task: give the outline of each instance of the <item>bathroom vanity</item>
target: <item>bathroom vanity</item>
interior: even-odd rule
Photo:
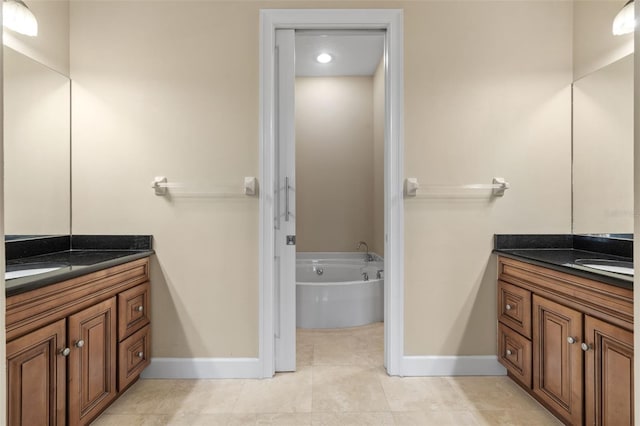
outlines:
[[[507,369],[508,375],[564,422],[573,425],[633,425],[633,406],[633,278],[622,274],[586,270],[574,261],[588,257],[617,261],[625,257],[612,254],[584,250],[585,241],[573,240],[575,236],[567,236],[564,241],[572,241],[571,246],[546,248],[514,248],[498,242],[500,236],[496,236],[496,251],[498,255],[498,359]]]
[[[7,281],[6,318],[6,336],[8,425],[82,425],[90,423],[125,390],[136,381],[142,371],[150,363],[150,309],[149,256],[153,253],[148,236],[148,247],[105,248],[103,240],[92,238],[78,239],[80,245],[85,245],[92,239],[103,246],[91,249],[71,246],[68,250],[51,252],[8,260],[8,265],[27,265],[52,264],[66,259],[66,264],[48,272]],[[104,237],[113,243],[118,241],[112,237]],[[8,252],[16,253],[15,247]]]
[[[7,425],[85,425],[93,420],[139,377],[142,370],[150,363],[150,306],[149,257],[153,254],[150,236],[93,236],[71,235],[71,115],[71,83],[70,78],[6,46],[3,53],[4,111],[4,222],[6,257],[5,285],[6,305]]]

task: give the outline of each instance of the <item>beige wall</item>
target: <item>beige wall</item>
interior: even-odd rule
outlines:
[[[573,42],[574,80],[579,78],[621,58],[633,52],[633,34],[618,36],[612,35],[612,24],[614,18],[628,0],[574,0]]]
[[[167,198],[155,196],[149,184],[154,176],[164,175],[172,182],[183,182],[189,190],[212,190],[215,185],[242,184],[244,176],[258,176],[258,5],[253,3],[219,2],[73,2],[71,6],[71,67],[74,84],[73,151],[73,233],[153,234],[156,253],[152,263],[153,354],[157,357],[253,357],[258,351],[258,199]]]
[[[373,137],[374,141],[373,152],[373,170],[374,174],[373,179],[373,243],[372,250],[380,255],[384,256],[384,238],[385,233],[384,222],[384,163],[385,99],[385,86],[384,57],[380,62],[373,76]]]
[[[69,15],[69,0],[31,0],[26,3],[38,20],[39,32],[37,37],[25,36],[9,30],[3,30],[3,41],[5,45],[34,59],[65,75],[69,75],[69,30],[70,26]]]
[[[427,183],[489,183],[493,176],[505,176],[513,186],[501,200],[464,199],[405,202],[405,352],[410,355],[495,354],[495,260],[491,254],[493,233],[570,232],[570,85],[572,77],[572,4],[567,2],[373,2],[359,1],[327,2],[169,2],[90,1],[71,4],[71,69],[74,82],[73,232],[78,233],[149,233],[155,236],[157,254],[153,264],[154,356],[256,356],[258,339],[258,200],[169,200],[154,196],[148,184],[156,174],[191,184],[241,182],[242,176],[258,174],[258,52],[259,8],[332,7],[404,8],[405,148],[405,173]]]
[[[493,233],[570,233],[570,85],[572,76],[571,55],[571,2],[437,2],[413,4],[405,12],[405,176],[417,177],[422,184],[449,184],[490,183],[493,176],[503,176],[512,186],[502,198],[419,199],[405,201],[405,353],[409,355],[495,354],[495,259],[491,254]],[[446,42],[436,34],[447,34]]]
[[[296,144],[296,219],[297,251],[348,252],[356,251],[358,241],[366,241],[373,249],[374,233],[373,197],[374,193],[373,154],[373,81],[371,77],[297,77],[295,86]]]

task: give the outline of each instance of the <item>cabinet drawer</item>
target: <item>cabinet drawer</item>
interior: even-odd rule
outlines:
[[[531,292],[503,281],[499,281],[498,292],[498,320],[524,336],[530,339],[532,334],[531,321]]]
[[[532,345],[531,341],[525,338],[505,325],[498,323],[498,358],[501,364],[505,366],[510,373],[512,377],[519,381],[526,387],[530,389],[532,382]]]
[[[149,314],[150,300],[149,301],[150,288],[149,281],[140,285],[118,294],[118,333],[119,341],[121,341],[150,322]]]
[[[119,344],[118,390],[121,392],[133,382],[137,378],[144,368],[150,364],[150,324],[141,329]]]

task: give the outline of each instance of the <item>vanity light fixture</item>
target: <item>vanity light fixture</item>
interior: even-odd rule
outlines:
[[[324,64],[331,62],[333,58],[330,54],[326,53],[320,53],[316,58],[317,62]]]
[[[38,32],[38,24],[36,18],[23,1],[19,0],[3,0],[3,26],[18,33],[30,36],[37,36]]]
[[[636,23],[634,7],[634,0],[629,0],[624,6],[618,13],[614,19],[612,27],[612,31],[613,35],[622,35],[630,33],[634,31],[636,27]]]

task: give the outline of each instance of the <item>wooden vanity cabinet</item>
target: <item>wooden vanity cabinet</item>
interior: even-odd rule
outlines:
[[[72,350],[69,356],[68,385],[69,425],[87,424],[87,420],[93,419],[116,398],[116,299],[113,297],[69,317],[68,324],[68,340]]]
[[[585,320],[585,399],[586,403],[585,410],[586,425],[628,425],[633,424],[634,415],[633,392],[633,333],[597,319],[587,316]]]
[[[498,305],[500,308],[498,315],[499,321],[503,323],[520,334],[530,339],[532,331],[531,326],[531,292],[505,282],[499,282]]]
[[[498,325],[498,353],[499,360],[508,370],[511,377],[527,388],[531,388],[532,382],[532,341],[528,339],[500,323]]]
[[[66,421],[66,359],[62,352],[66,347],[66,321],[62,319],[7,343],[6,347],[7,367],[7,396],[8,426],[25,425],[57,425],[64,426]]]
[[[6,309],[8,425],[86,425],[92,421],[137,379],[150,360],[148,303],[150,287],[148,281],[149,263],[145,258],[17,295],[8,297]],[[129,347],[136,337],[143,344],[135,347],[137,363],[134,370],[120,354]],[[118,383],[119,372],[124,368],[129,372],[125,382]],[[129,300],[133,293],[139,302],[126,304],[120,302]],[[132,310],[136,312],[133,320],[126,313]],[[140,311],[140,298],[146,304]],[[120,340],[119,335],[129,336]]]
[[[633,291],[508,258],[499,257],[498,306],[498,359],[507,369],[509,375],[567,425],[632,425],[634,417],[633,406]],[[526,326],[529,320],[531,325],[531,334]],[[512,304],[509,310],[505,304]]]
[[[150,362],[150,347],[151,343],[150,322],[150,286],[148,282],[118,294],[119,319],[118,328],[118,358],[119,362],[118,371],[118,385],[121,392],[134,383],[142,371]]]
[[[583,412],[583,356],[581,348],[583,322],[581,313],[575,310],[554,302],[545,299],[533,294],[533,392],[539,399],[543,401],[570,424],[581,425]]]

